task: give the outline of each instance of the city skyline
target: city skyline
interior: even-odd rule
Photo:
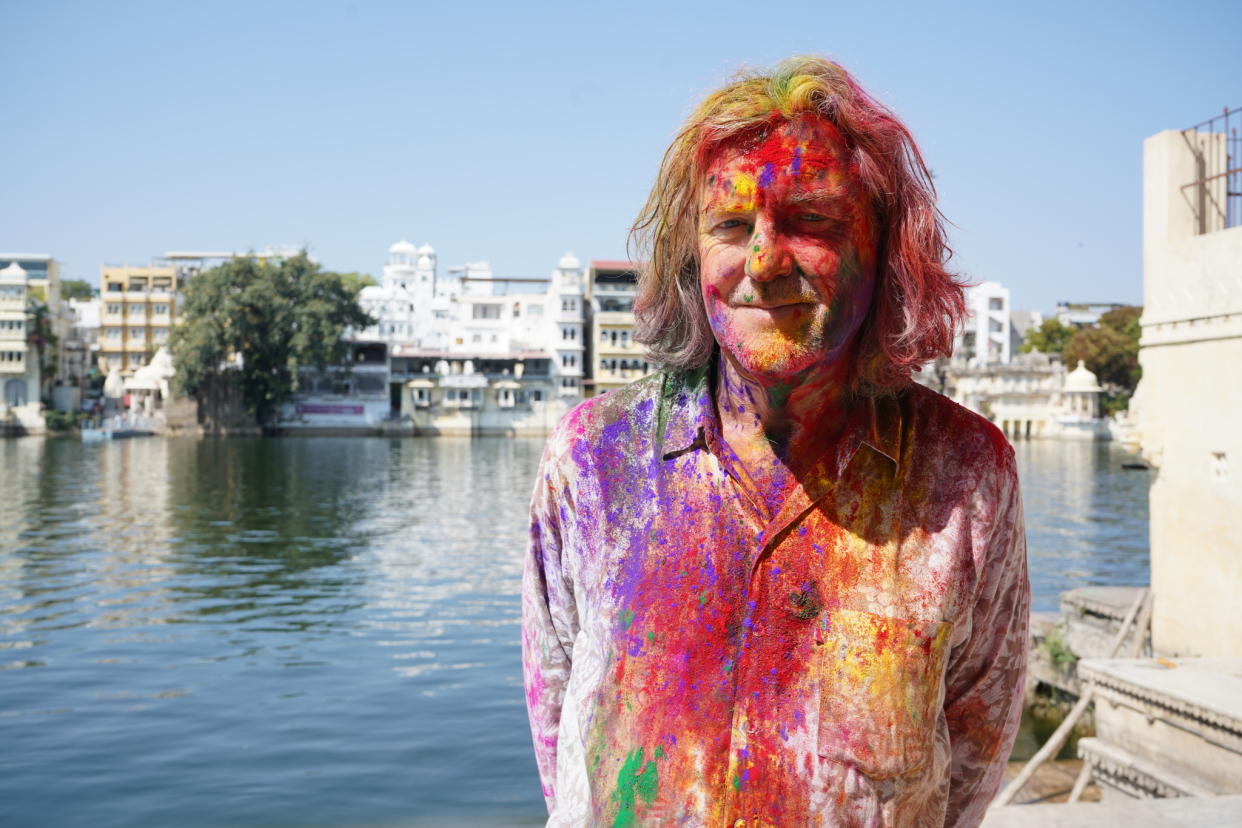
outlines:
[[[62,276],[97,282],[105,263],[145,264],[174,249],[258,250],[273,244],[306,245],[326,269],[380,274],[386,248],[398,238],[435,246],[445,264],[488,260],[498,276],[542,275],[568,249],[584,259],[624,259],[626,231],[655,175],[660,155],[696,97],[745,65],[764,66],[792,53],[819,52],[838,59],[909,124],[935,174],[959,269],[974,282],[997,280],[1013,289],[1014,306],[1049,312],[1059,300],[1141,302],[1141,143],[1151,133],[1193,125],[1238,102],[1241,59],[1228,41],[1242,10],[1226,3],[1201,4],[1190,14],[1153,5],[1044,6],[1039,15],[977,6],[937,14],[914,7],[870,11],[846,4],[790,4],[782,19],[763,26],[740,4],[588,10],[567,6],[540,22],[511,9],[408,9],[394,4],[364,2],[197,9],[124,4],[104,10],[83,3],[11,6],[0,12],[11,38],[4,99],[25,126],[6,139],[11,198],[0,209],[0,248],[45,251],[63,262]]]

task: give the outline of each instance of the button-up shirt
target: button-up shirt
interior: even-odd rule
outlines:
[[[1029,594],[1021,504],[1012,449],[995,426],[939,395],[913,383],[896,395],[856,399],[836,445],[775,497],[754,491],[721,435],[709,372],[659,374],[580,405],[562,420],[546,446],[535,490],[523,592],[524,673],[536,756],[552,826],[976,826],[996,789],[1018,725],[1026,659]]]

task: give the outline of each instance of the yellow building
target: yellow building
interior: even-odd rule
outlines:
[[[115,367],[126,377],[148,363],[158,348],[167,344],[176,317],[178,282],[175,268],[171,266],[132,267],[128,266],[104,266],[102,270],[99,347],[103,371],[109,372]]]
[[[648,359],[645,347],[634,341],[634,304],[637,278],[636,267],[632,262],[599,260],[591,262],[588,277],[588,295],[591,311],[590,353],[589,360],[591,375],[587,383],[587,396],[595,396],[621,387],[650,373],[655,367]]]

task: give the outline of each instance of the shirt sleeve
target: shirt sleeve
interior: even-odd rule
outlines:
[[[545,451],[541,462],[531,506],[530,535],[524,566],[522,593],[522,626],[523,672],[529,718],[543,794],[550,814],[554,809],[558,738],[563,702],[571,665],[572,648],[577,626],[577,615],[570,583],[563,566],[562,521],[572,506],[564,491],[553,455],[553,439]]]
[[[953,755],[946,827],[971,828],[979,825],[999,786],[1016,735],[1021,715],[1027,659],[1030,598],[1023,511],[1012,448],[1004,446],[997,485],[1001,493],[993,520],[981,519],[990,525],[971,616],[971,636],[953,656],[947,681],[945,709]]]

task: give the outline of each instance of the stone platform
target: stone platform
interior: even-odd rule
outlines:
[[[1092,779],[1101,788],[1104,802],[1116,797],[1195,797],[1242,794],[1242,659],[1087,659],[1078,663],[1079,679],[1095,684],[1095,723],[1097,738],[1079,741],[1080,756],[1092,767]],[[1242,825],[1242,809],[1237,824]]]
[[[1132,800],[1110,803],[1083,803],[1075,804],[1021,805],[992,808],[984,818],[983,828],[1126,828],[1239,828],[1242,824],[1242,796],[1219,796],[1221,797]]]

